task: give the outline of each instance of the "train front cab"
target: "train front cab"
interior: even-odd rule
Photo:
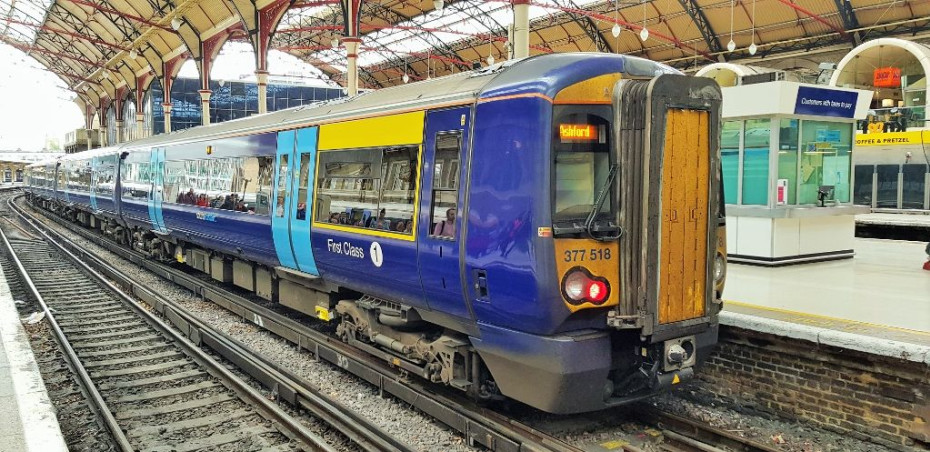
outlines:
[[[565,315],[554,334],[532,334],[485,323],[480,336],[471,338],[503,394],[549,412],[566,413],[596,410],[644,398],[688,380],[716,343],[724,269],[725,243],[719,156],[720,89],[713,82],[677,75],[664,75],[648,80],[619,80],[619,73],[582,81],[560,91],[552,100],[552,227],[533,230],[538,250],[546,250],[545,237],[551,237],[552,275],[540,290],[555,293]],[[487,281],[494,292],[500,281]],[[558,318],[558,311],[541,315]]]

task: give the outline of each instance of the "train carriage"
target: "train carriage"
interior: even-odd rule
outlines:
[[[88,156],[76,155],[64,169],[101,175],[102,156],[117,156],[113,211],[80,199],[57,198],[63,210],[86,210],[100,229],[157,258],[182,262],[287,306],[337,324],[340,338],[427,379],[464,390],[479,399],[511,398],[550,412],[565,413],[595,410],[639,399],[688,379],[715,343],[725,265],[719,150],[720,91],[713,81],[676,75],[668,66],[632,57],[601,54],[557,54],[529,58],[478,71],[365,93],[354,98],[292,109],[141,140]],[[29,167],[31,198],[48,198],[42,184],[43,166]],[[89,177],[88,193],[103,192],[101,177]]]

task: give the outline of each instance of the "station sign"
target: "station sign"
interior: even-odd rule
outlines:
[[[873,86],[879,88],[897,88],[901,86],[901,69],[896,67],[882,67],[880,68],[876,68],[873,73]]]
[[[801,86],[798,90],[794,113],[801,115],[824,116],[833,117],[854,118],[858,96],[857,92]]]

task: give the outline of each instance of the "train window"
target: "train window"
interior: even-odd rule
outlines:
[[[122,192],[121,194],[123,199],[147,199],[151,186],[150,163],[126,163],[122,173],[121,188]]]
[[[461,143],[461,133],[437,133],[435,149],[435,159],[433,171],[433,183],[432,190],[430,234],[431,236],[455,239],[457,192],[458,188],[459,162]]]
[[[184,161],[168,161],[165,166],[165,203],[195,205],[199,207],[216,208],[267,216],[270,210],[269,199],[271,192],[271,177],[273,157],[231,157],[224,158]]]
[[[289,164],[289,155],[285,154],[280,155],[278,186],[278,192],[276,198],[276,217],[284,217],[285,213],[284,201],[285,201],[287,193],[287,181]]]
[[[300,220],[306,220],[306,214],[308,190],[309,164],[310,156],[307,152],[301,155],[299,171],[297,174],[297,181],[294,181],[298,184],[297,203],[295,214],[295,219]]]
[[[553,222],[585,219],[589,214],[595,202],[595,197],[607,180],[610,170],[610,146],[609,107],[600,111],[595,107],[565,106],[557,108],[554,115],[553,138],[555,192]],[[615,203],[612,195],[602,204],[599,214],[615,213]]]
[[[113,156],[101,157],[98,163],[94,179],[93,180],[95,192],[97,196],[112,196],[115,185],[114,176],[115,178],[115,161],[119,158],[115,155]]]
[[[316,221],[364,228],[387,230],[397,233],[412,234],[415,202],[418,154],[418,146],[398,146],[383,148],[326,151],[320,152],[319,175],[317,184],[316,205],[321,207],[316,211]]]

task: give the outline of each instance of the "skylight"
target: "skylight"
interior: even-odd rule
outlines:
[[[43,22],[52,0],[0,0],[0,34],[19,42],[30,45],[34,42],[38,28]]]

